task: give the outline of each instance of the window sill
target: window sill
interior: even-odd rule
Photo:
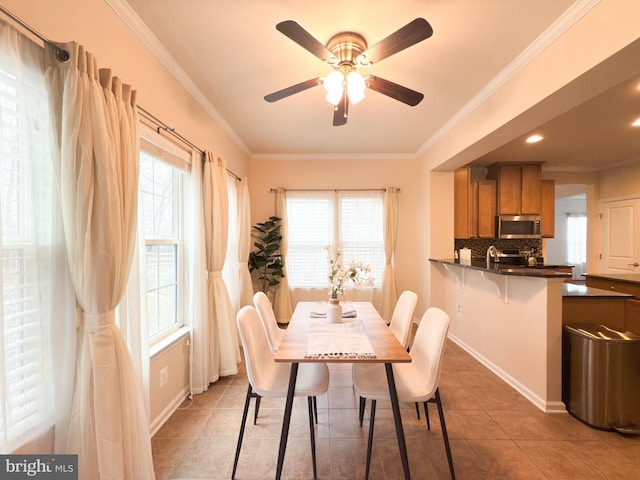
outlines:
[[[183,326],[174,332],[168,335],[161,340],[149,347],[150,359],[153,360],[157,356],[161,354],[173,346],[181,341],[186,337],[190,337],[190,330],[187,326]],[[189,343],[189,339],[186,341]]]

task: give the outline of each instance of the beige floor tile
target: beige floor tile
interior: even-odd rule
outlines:
[[[495,479],[521,480],[529,480],[548,479],[542,472],[520,448],[512,440],[484,440],[469,440],[469,443],[481,459],[488,473]]]
[[[640,436],[627,436],[593,429],[567,414],[546,415],[454,343],[446,344],[440,388],[457,480],[580,479],[640,479]],[[248,384],[244,364],[239,364],[239,374],[222,378],[210,386],[208,391],[184,402],[151,440],[157,480],[230,479],[233,461]],[[322,480],[347,480],[364,478],[370,404],[368,400],[363,427],[358,424],[358,400],[351,386],[351,364],[330,365],[330,388],[328,393],[317,398],[318,424],[313,426],[316,436],[318,478]],[[274,478],[285,402],[283,398],[262,398],[257,425],[252,425],[255,400],[251,400],[243,445],[236,479],[241,480],[260,480]],[[429,404],[431,430],[427,430],[422,406],[420,420],[416,416],[414,403],[400,403],[412,478],[420,480],[451,478],[436,406]],[[377,401],[374,442],[370,475],[370,480],[397,480],[403,476],[390,401]],[[307,399],[295,397],[282,479],[312,479]]]
[[[494,419],[483,410],[449,410],[447,413],[449,418],[457,427],[462,434],[464,438],[471,440],[482,439],[506,439],[510,437],[507,434],[498,424]]]
[[[587,466],[582,459],[577,456],[571,451],[569,442],[563,441],[529,440],[524,441],[516,441],[516,443],[533,463],[549,478],[560,480],[584,479],[585,480],[602,478],[599,474]]]

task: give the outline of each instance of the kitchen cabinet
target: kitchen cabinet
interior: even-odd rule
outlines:
[[[541,163],[529,164],[495,164],[489,167],[487,178],[497,182],[497,215],[541,214]]]
[[[636,333],[640,333],[640,275],[635,274],[621,275],[617,278],[611,275],[599,276],[592,274],[587,274],[586,279],[586,285],[590,287],[599,288],[610,291],[631,294],[634,298],[627,299],[625,303],[624,326],[625,329]]]
[[[496,182],[489,180],[473,180],[471,167],[463,167],[454,171],[454,238],[495,238],[496,193]]]
[[[555,180],[541,180],[541,209],[540,213],[541,217],[541,233],[543,238],[553,238],[555,235]]]
[[[494,238],[496,235],[495,221],[496,213],[496,182],[489,180],[477,181],[477,236],[481,238]]]
[[[471,227],[472,221],[471,217],[473,206],[471,203],[471,196],[470,167],[463,167],[454,171],[454,238],[471,238]]]

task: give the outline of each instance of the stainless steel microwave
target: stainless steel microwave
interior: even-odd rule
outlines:
[[[513,239],[524,238],[541,238],[541,217],[538,215],[499,215],[496,222],[497,238]]]

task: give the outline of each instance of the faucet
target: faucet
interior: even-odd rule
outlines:
[[[491,245],[487,250],[486,256],[487,268],[490,266],[490,262],[492,257],[496,257],[498,253],[497,249],[495,246]]]

